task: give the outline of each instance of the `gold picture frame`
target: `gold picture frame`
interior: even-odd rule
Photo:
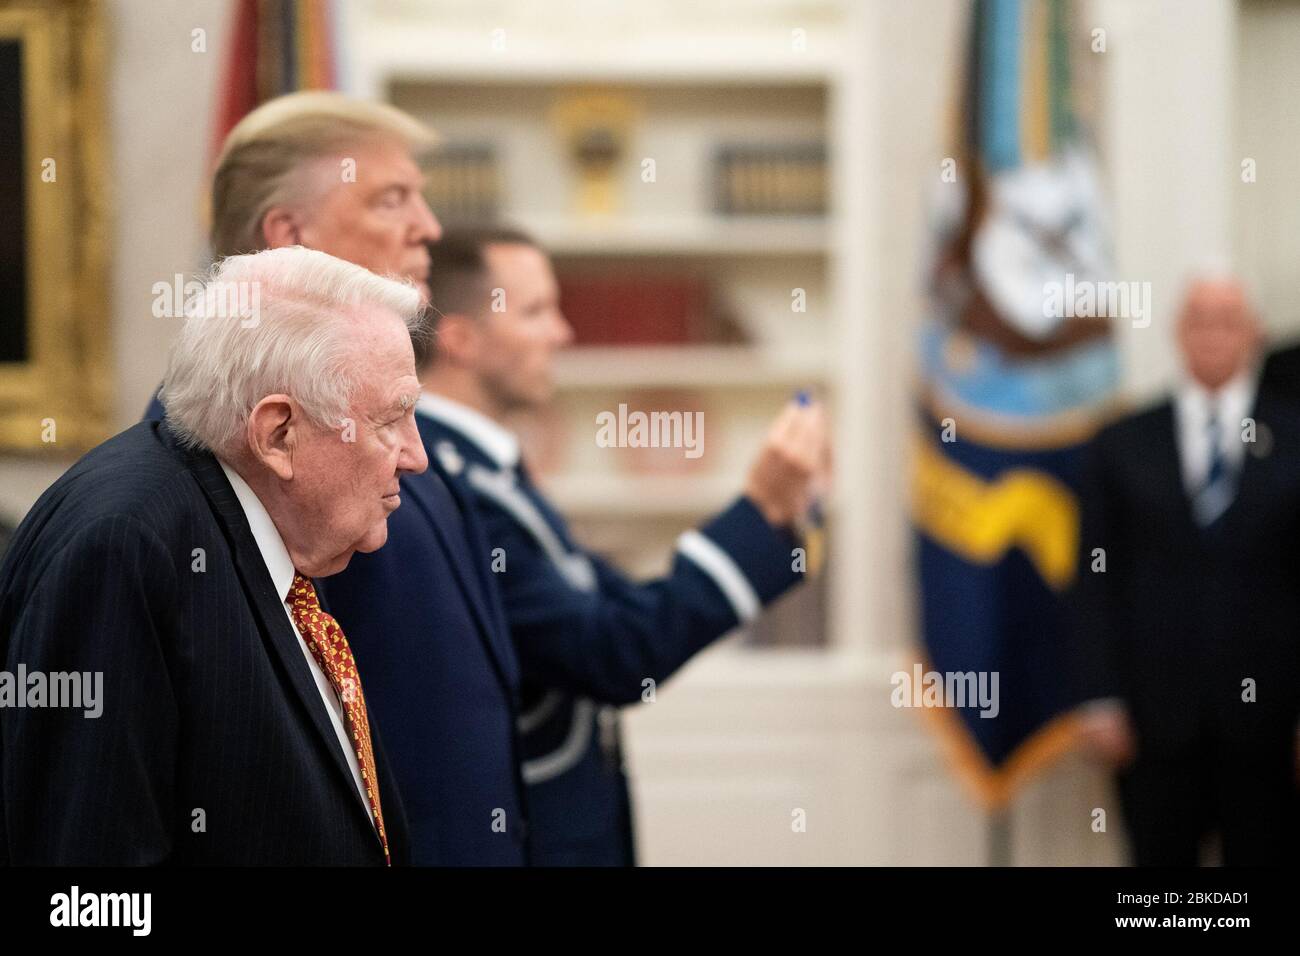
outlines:
[[[0,194],[0,219],[6,262],[0,278],[0,451],[31,451],[51,446],[79,451],[107,437],[111,394],[109,374],[111,304],[108,283],[103,31],[99,0],[4,0],[0,5],[0,72],[18,83],[0,82],[0,125],[8,124],[0,150],[10,188]]]

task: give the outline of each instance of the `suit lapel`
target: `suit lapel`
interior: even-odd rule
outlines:
[[[1223,519],[1238,524],[1249,511],[1255,496],[1267,482],[1269,463],[1273,453],[1273,433],[1272,424],[1274,408],[1266,396],[1258,394],[1250,412],[1255,425],[1254,441],[1246,444],[1235,496],[1225,514]]]
[[[465,545],[476,551],[469,526],[470,518],[463,504],[454,494],[435,469],[431,468],[422,474],[403,477],[402,481],[426,516],[445,555],[446,561],[464,594],[497,673],[502,682],[512,693],[517,683],[517,671],[504,622],[494,614],[485,583],[477,572],[477,566],[486,559],[487,554],[465,554]],[[451,523],[452,513],[461,514],[466,533]]]
[[[508,681],[512,687],[518,683],[517,659],[511,640],[509,626],[497,582],[493,580],[488,560],[471,561],[471,566],[478,581],[480,599],[479,606],[481,613],[489,619],[490,625],[486,631],[501,663],[511,675]],[[491,545],[483,528],[478,522],[474,501],[467,497],[464,490],[451,481],[443,481],[444,485],[455,502],[461,514],[466,515],[466,537],[471,539],[475,532],[479,532],[478,538],[470,541],[472,545],[482,547],[485,555],[490,556]]]
[[[1273,438],[1270,422],[1275,409],[1266,395],[1258,394],[1249,414],[1255,422],[1255,442],[1248,444],[1243,455],[1232,500],[1219,518],[1210,528],[1219,530],[1239,524],[1247,513],[1259,488],[1266,483]],[[1182,466],[1177,437],[1178,423],[1174,405],[1167,406],[1168,424],[1160,430],[1161,436],[1169,436],[1172,440],[1172,460],[1183,513],[1187,525],[1200,541],[1204,538],[1204,531],[1196,524],[1192,511],[1191,498],[1182,480]],[[1222,540],[1226,536],[1216,535],[1216,540]],[[1161,459],[1168,457],[1162,453]]]
[[[1183,471],[1176,410],[1171,401],[1160,407],[1158,425],[1151,437],[1151,457],[1153,478],[1160,484],[1161,497],[1170,501],[1175,512],[1178,525],[1186,535],[1199,539],[1199,529],[1193,517],[1191,500],[1183,479]]]
[[[241,506],[218,462],[210,453],[189,452],[176,446],[173,439],[166,438],[187,461],[225,533],[231,548],[237,572],[264,639],[283,668],[293,693],[303,706],[331,764],[336,768],[339,779],[354,798],[353,802],[371,828],[368,809],[361,804],[355,781],[300,645],[300,640],[288,618],[281,598],[277,594]],[[160,426],[160,432],[170,437],[170,430]]]
[[[382,744],[382,735],[372,726],[372,739],[384,820],[391,860],[394,866],[411,865],[409,825],[401,792]]]

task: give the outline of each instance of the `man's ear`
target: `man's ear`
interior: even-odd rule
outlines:
[[[274,206],[262,218],[261,229],[262,237],[265,248],[271,249],[298,245],[302,245],[302,230],[296,214],[285,206]]]
[[[472,316],[461,313],[448,313],[441,316],[437,324],[435,335],[435,352],[446,362],[457,367],[472,367],[476,366],[481,343],[481,337],[477,320]]]
[[[301,410],[289,396],[282,394],[273,394],[263,398],[250,413],[247,426],[247,436],[250,455],[284,482],[293,479],[293,452],[300,436],[296,433],[304,424]]]

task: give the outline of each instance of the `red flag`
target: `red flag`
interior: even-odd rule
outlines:
[[[333,47],[334,31],[329,0],[237,0],[218,99],[211,151],[214,161],[229,133],[240,120],[264,101],[298,89],[333,89],[336,81]]]

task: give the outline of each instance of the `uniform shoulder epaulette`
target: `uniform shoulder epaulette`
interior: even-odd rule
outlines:
[[[452,441],[443,439],[436,444],[435,452],[443,468],[451,475],[459,475],[464,470],[465,460]]]

